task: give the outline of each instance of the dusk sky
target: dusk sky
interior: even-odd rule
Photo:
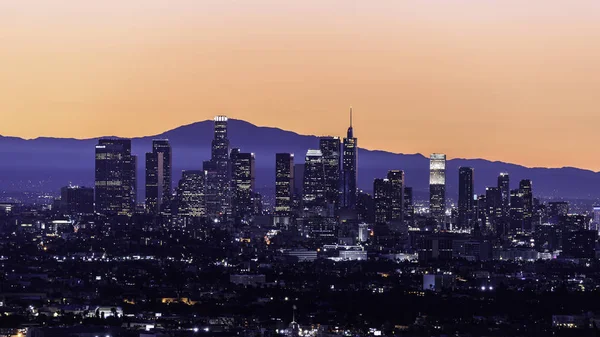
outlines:
[[[600,0],[401,0],[379,1],[320,0],[310,1],[254,0],[115,0],[93,1],[63,0],[1,0],[0,5],[0,134],[30,138],[45,136],[85,138],[104,135],[135,136],[150,135],[222,114],[261,125],[278,127],[304,134],[344,136],[348,123],[348,108],[354,106],[354,128],[361,147],[407,153],[445,152],[449,158],[483,158],[533,166],[573,166],[600,171],[600,132]]]

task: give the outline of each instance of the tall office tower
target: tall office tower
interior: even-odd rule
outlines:
[[[294,181],[293,190],[294,200],[298,201],[302,200],[304,184],[304,167],[305,167],[304,163],[299,163],[301,164],[295,164],[294,167]]]
[[[350,209],[355,209],[358,190],[357,189],[357,153],[358,149],[357,138],[354,137],[352,123],[352,108],[350,108],[350,125],[347,131],[347,136],[343,141],[343,182],[342,187],[343,207]]]
[[[294,154],[288,153],[276,153],[276,163],[275,192],[276,196],[275,203],[275,216],[283,218],[292,216],[292,205],[294,190]]]
[[[229,156],[229,141],[227,135],[227,124],[228,118],[225,116],[216,116],[214,119],[214,137],[211,148],[211,160],[204,162],[203,168],[207,173],[207,190],[206,198],[207,212],[209,216],[216,219],[225,216],[225,217],[231,213],[231,191],[230,187],[231,177],[231,172]]]
[[[334,210],[338,210],[340,199],[341,178],[340,174],[341,164],[341,145],[339,137],[320,137],[320,149],[323,155],[323,159],[325,175],[325,197],[327,204],[332,206]]]
[[[512,232],[521,232],[524,230],[524,226],[523,222],[524,218],[524,201],[523,194],[521,189],[512,189],[511,192],[510,202],[511,206],[510,213],[510,226]]]
[[[405,220],[412,221],[414,218],[414,212],[413,195],[413,191],[412,187],[405,187],[404,190],[404,216]]]
[[[61,210],[67,214],[73,215],[78,214],[94,214],[94,189],[85,187],[75,186],[67,186],[61,188],[61,197],[60,204]]]
[[[233,209],[233,213],[236,219],[243,219],[254,215],[254,206],[253,193],[255,189],[255,157],[253,153],[243,153],[239,151],[241,150],[236,148],[231,150],[230,156],[230,160],[232,167],[232,186],[233,196],[232,201]]]
[[[532,188],[532,184],[531,180],[525,179],[520,181],[519,188],[521,190],[523,201],[523,229],[528,232],[533,230],[532,226],[534,209],[533,197]]]
[[[486,214],[487,226],[488,230],[497,234],[500,235],[506,234],[506,229],[502,225],[502,197],[500,189],[497,187],[487,187],[486,190]]]
[[[373,194],[373,198],[375,214],[375,224],[383,224],[387,223],[390,217],[390,212],[391,204],[390,206],[391,185],[390,181],[387,179],[376,178],[374,181]]]
[[[146,183],[145,187],[146,195],[146,208],[149,213],[154,214],[159,214],[164,203],[169,203],[171,198],[171,187],[172,181],[171,162],[172,158],[171,153],[171,147],[168,140],[153,140],[153,151],[146,154],[146,166],[145,170],[146,176]]]
[[[326,207],[325,194],[325,175],[322,151],[318,150],[309,149],[306,154],[304,167],[303,198],[303,207],[306,215],[324,215]]]
[[[473,216],[474,202],[474,169],[470,167],[459,167],[459,182],[458,190],[459,188],[458,203],[458,223],[459,227],[472,227],[471,221]]]
[[[500,190],[502,201],[502,221],[508,224],[510,217],[510,178],[508,173],[500,173],[497,179],[497,186]]]
[[[205,171],[199,170],[186,170],[182,172],[182,176],[178,184],[177,193],[178,215],[185,217],[204,217],[207,213],[205,199],[206,175]]]
[[[105,215],[132,215],[135,209],[137,192],[136,183],[136,157],[131,155],[131,140],[127,139],[100,139],[95,148],[95,204],[96,212]]]
[[[482,231],[484,230],[487,222],[487,214],[486,195],[480,195],[476,197],[475,208],[475,218],[478,224],[479,230]]]
[[[430,156],[430,213],[438,222],[442,222],[445,217],[445,174],[446,158],[445,154],[437,154],[435,153]]]
[[[400,222],[404,220],[404,171],[400,170],[390,170],[387,174],[387,178],[390,183],[390,194],[389,198],[390,206],[390,212],[388,221],[400,221]]]

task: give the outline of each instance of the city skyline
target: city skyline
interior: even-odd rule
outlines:
[[[354,105],[363,148],[406,153],[446,153],[449,158],[482,158],[542,167],[572,166],[599,171],[600,161],[587,155],[595,141],[594,125],[598,123],[596,100],[599,47],[589,43],[598,37],[598,2],[581,1],[565,4],[551,1],[507,2],[454,1],[430,6],[426,3],[410,1],[399,4],[352,4],[336,1],[318,6],[261,1],[253,5],[207,2],[201,5],[189,1],[170,6],[163,0],[117,4],[113,2],[60,5],[44,0],[31,9],[14,1],[2,2],[0,24],[10,48],[0,56],[0,69],[6,78],[1,87],[0,110],[10,115],[0,128],[0,134],[30,138],[41,136],[86,138],[113,135],[131,137],[152,134],[221,114],[261,125],[268,125],[305,134],[329,135],[346,126],[342,119],[349,105]],[[485,134],[485,141],[473,142],[474,137]],[[117,117],[125,121],[116,125],[109,122]],[[422,136],[429,129],[435,137]],[[505,136],[520,133],[523,137]],[[318,118],[320,123],[306,122]]]

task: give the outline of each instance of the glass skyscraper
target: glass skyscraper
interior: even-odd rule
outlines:
[[[255,158],[254,153],[243,153],[238,149],[236,148],[231,150],[230,157],[232,168],[232,197],[233,213],[236,219],[243,219],[253,215],[254,211],[254,204],[253,195],[255,188]]]
[[[146,199],[146,210],[152,214],[157,214],[161,212],[163,204],[170,202],[171,197],[172,175],[172,160],[171,147],[168,140],[153,140],[153,151],[146,154],[146,165],[145,169],[146,177],[145,187]]]
[[[473,216],[474,202],[474,169],[470,167],[459,167],[459,182],[458,190],[459,188],[458,201],[458,223],[459,227],[472,227],[471,221]]]
[[[137,193],[136,180],[136,157],[131,154],[131,139],[100,139],[95,148],[95,204],[96,212],[105,215],[126,215],[130,216],[134,213],[136,202]]]
[[[445,215],[445,188],[446,190],[445,181],[446,155],[434,153],[430,157],[430,209],[430,214],[439,222],[443,222]]]
[[[306,154],[304,168],[303,206],[304,210],[307,215],[324,215],[326,206],[325,193],[325,173],[323,161],[323,156],[320,150],[309,149]]]
[[[334,210],[337,210],[340,200],[340,184],[341,180],[340,173],[341,145],[339,137],[320,137],[320,149],[323,155],[323,163],[325,174],[325,198],[328,205],[332,206]]]
[[[292,205],[294,190],[294,154],[288,153],[276,153],[276,174],[275,181],[276,185],[275,214],[278,217],[290,217],[292,212]]]
[[[200,170],[187,170],[182,172],[182,176],[177,187],[177,193],[178,215],[184,217],[202,217],[206,215],[205,190],[206,175],[204,171]]]

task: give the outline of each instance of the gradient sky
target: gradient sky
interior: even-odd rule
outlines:
[[[262,0],[114,0],[92,1],[66,0],[2,0],[0,10],[0,134],[29,138],[47,136],[83,138],[104,135],[135,136],[156,134],[169,129],[222,114],[261,125],[274,126],[306,134],[344,135],[349,105],[355,110],[354,127],[361,147],[407,153],[445,152],[450,157],[480,157],[532,166],[573,166],[600,171],[598,151],[600,114],[600,1],[506,0],[306,0],[302,1]]]

